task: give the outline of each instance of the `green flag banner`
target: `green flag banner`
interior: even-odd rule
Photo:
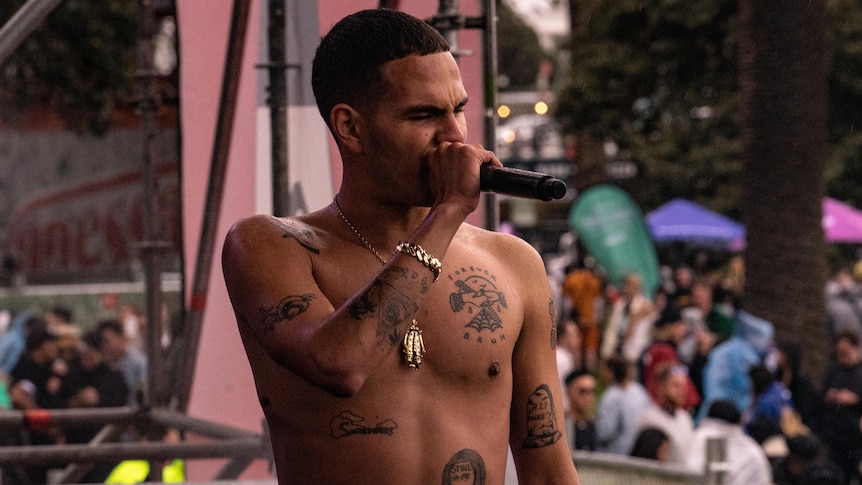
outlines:
[[[611,282],[619,287],[624,277],[630,273],[636,273],[642,277],[644,295],[652,299],[659,282],[659,273],[656,252],[641,211],[627,193],[617,187],[609,185],[598,185],[590,188],[583,192],[569,212],[569,222],[589,252],[606,271]]]

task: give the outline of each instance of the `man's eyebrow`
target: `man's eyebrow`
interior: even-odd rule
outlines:
[[[408,115],[423,113],[442,113],[448,110],[446,108],[442,108],[439,106],[431,104],[421,104],[407,107],[403,112]],[[453,108],[456,110],[463,109],[468,102],[470,98],[465,97],[462,101]]]

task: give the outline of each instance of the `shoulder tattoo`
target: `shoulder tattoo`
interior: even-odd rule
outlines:
[[[272,224],[282,231],[282,237],[295,239],[299,245],[314,254],[320,254],[319,242],[313,230],[307,225],[291,219],[273,219]]]
[[[547,384],[542,384],[528,397],[526,418],[527,422],[527,436],[523,444],[523,448],[539,448],[553,444],[561,438],[562,434],[559,430],[556,421],[556,411],[552,394]]]
[[[486,470],[484,461],[479,453],[471,449],[462,449],[453,455],[445,465],[442,476],[442,485],[448,485],[466,483],[481,485],[485,485],[486,475]]]

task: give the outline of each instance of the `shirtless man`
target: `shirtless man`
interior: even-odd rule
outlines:
[[[504,483],[508,443],[511,447],[521,484],[579,484],[566,443],[560,385],[556,374],[553,307],[542,260],[532,247],[517,238],[480,229],[463,222],[479,203],[479,166],[485,163],[501,165],[493,153],[476,144],[467,144],[464,108],[467,98],[458,67],[444,39],[423,21],[394,10],[366,10],[344,18],[321,42],[314,61],[312,83],[319,108],[336,140],[344,163],[343,181],[333,204],[305,216],[283,219],[258,215],[238,222],[227,235],[222,259],[225,278],[271,435],[279,483],[362,484]]]

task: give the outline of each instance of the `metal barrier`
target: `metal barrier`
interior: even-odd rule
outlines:
[[[706,473],[694,473],[681,465],[669,463],[661,463],[656,461],[611,454],[595,452],[573,451],[572,455],[582,483],[592,485],[703,485],[708,483]]]

